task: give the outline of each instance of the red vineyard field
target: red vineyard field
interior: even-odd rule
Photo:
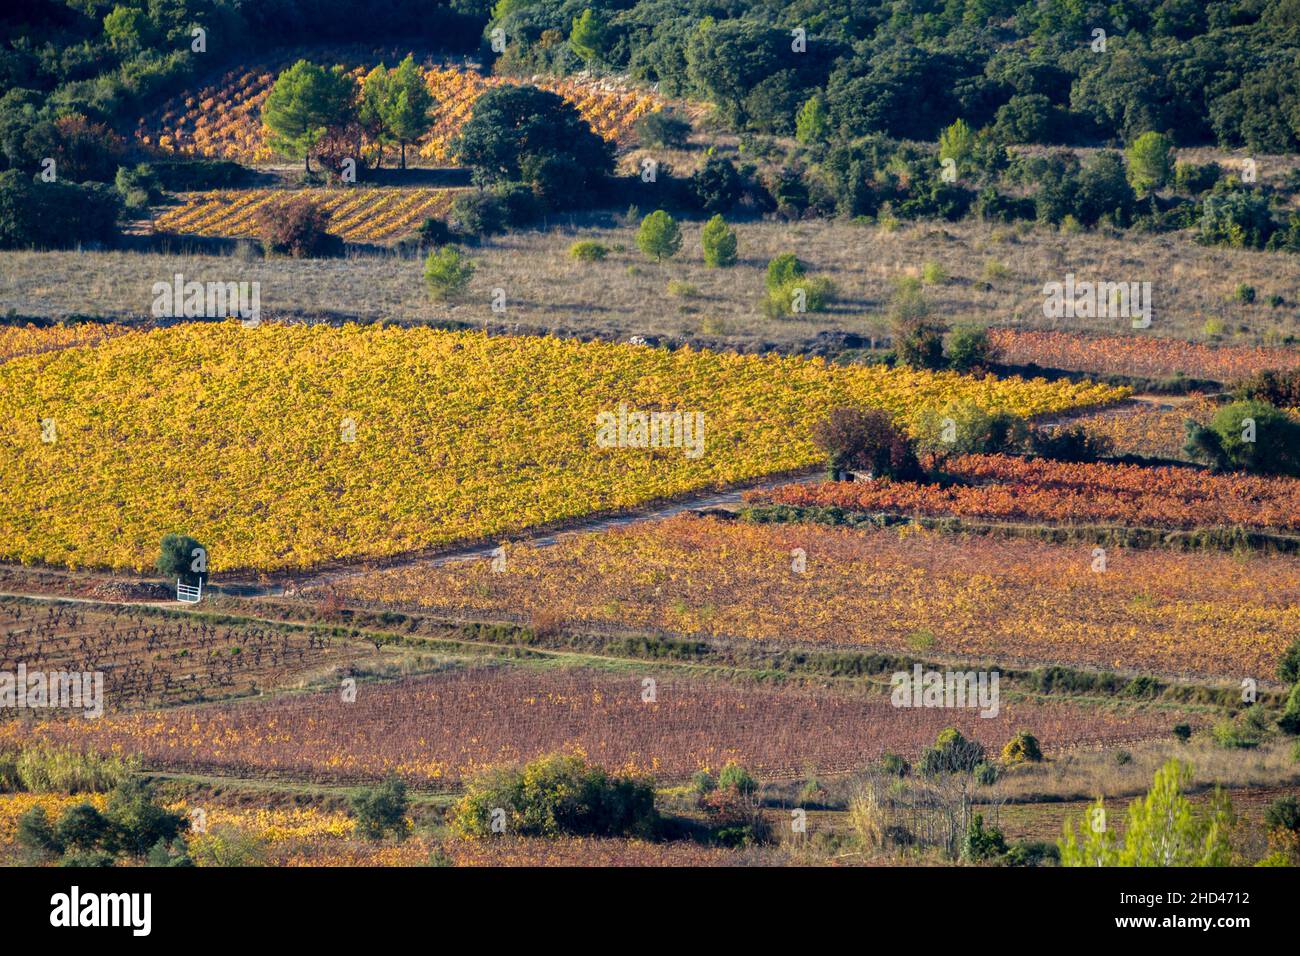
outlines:
[[[1086,709],[1066,704],[1002,703],[998,716],[984,719],[971,709],[895,709],[884,689],[864,694],[784,687],[772,688],[679,678],[648,665],[634,672],[617,674],[575,669],[537,671],[509,668],[471,669],[389,683],[358,685],[355,703],[344,702],[336,691],[256,702],[114,716],[97,721],[51,722],[28,730],[12,724],[0,730],[0,739],[36,740],[106,751],[140,754],[146,767],[253,775],[286,775],[320,781],[351,781],[381,777],[391,770],[415,784],[455,783],[492,765],[516,764],[553,751],[575,752],[609,769],[651,773],[661,780],[682,779],[701,768],[715,769],[734,759],[766,778],[863,768],[889,749],[913,757],[945,727],[956,726],[995,749],[1023,728],[1033,730],[1047,749],[1144,739],[1166,733],[1170,714]],[[645,701],[645,677],[655,680],[653,703]]]

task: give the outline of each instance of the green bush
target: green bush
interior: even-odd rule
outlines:
[[[139,765],[138,758],[125,758],[114,755],[100,755],[94,752],[81,752],[74,749],[37,746],[22,751],[15,760],[15,771],[22,789],[34,793],[83,793],[106,792],[121,784]]]
[[[119,166],[115,178],[115,188],[122,199],[126,211],[133,216],[140,217],[147,215],[150,204],[158,202],[164,195],[160,180],[151,166],[147,164],[139,164],[131,168]]]
[[[804,314],[822,312],[835,297],[836,289],[833,282],[826,276],[812,276],[794,279],[784,286],[768,292],[765,302],[765,311],[772,319]]]
[[[880,759],[880,769],[884,774],[901,778],[907,776],[911,769],[910,763],[900,755],[887,751]]]
[[[758,784],[754,777],[741,765],[734,761],[730,761],[723,767],[718,776],[718,788],[723,789],[733,789],[742,795],[749,796],[757,792]]]
[[[927,776],[932,776],[951,773],[973,773],[978,765],[985,761],[985,748],[977,741],[969,740],[956,728],[947,728],[938,735],[934,746],[925,749],[922,754],[919,766],[922,773]]]
[[[207,578],[207,562],[206,549],[195,539],[187,535],[175,533],[168,533],[161,539],[159,556],[154,563],[159,573],[170,579],[179,578],[192,586]]]
[[[1287,684],[1294,684],[1300,681],[1300,638],[1292,641],[1280,659],[1277,666],[1278,679]]]
[[[1192,456],[1208,461],[1221,470],[1242,470],[1259,473],[1300,476],[1300,424],[1284,412],[1263,401],[1250,400],[1226,405],[1217,412],[1208,426],[1203,426],[1193,420],[1186,421],[1187,439],[1185,450]]]
[[[1038,739],[1032,734],[1025,731],[1020,731],[1004,745],[1001,755],[1003,761],[1010,764],[1025,762],[1042,762],[1043,756]]]
[[[65,809],[54,828],[55,839],[59,845],[66,849],[81,850],[89,850],[103,847],[111,832],[111,826],[107,818],[90,803],[81,803]]]
[[[1275,800],[1265,809],[1264,820],[1269,829],[1282,829],[1295,833],[1300,832],[1300,802],[1295,795],[1286,795]]]
[[[424,279],[432,298],[445,301],[456,299],[463,294],[476,270],[475,263],[468,259],[457,246],[447,245],[430,252],[425,262],[424,271]]]
[[[532,762],[519,769],[493,771],[472,780],[451,814],[451,827],[465,837],[493,836],[494,811],[504,811],[505,833],[517,836],[652,836],[659,826],[659,817],[654,805],[654,787],[650,781],[611,775],[575,756],[551,755]]]
[[[1094,433],[1080,425],[1059,426],[1049,431],[1043,428],[1031,428],[1028,435],[1030,451],[1042,457],[1063,462],[1095,462],[1109,454],[1112,449],[1112,441],[1106,436]]]
[[[0,174],[0,248],[29,248],[46,249],[71,248],[79,245],[110,244],[118,237],[117,225],[121,209],[120,198],[114,188],[103,184],[78,185],[64,182],[38,183],[20,171],[12,169]]]
[[[962,858],[970,862],[986,862],[1000,859],[1008,854],[1008,847],[1003,834],[997,827],[985,827],[982,814],[976,813],[971,821],[963,841],[961,853]]]
[[[1252,286],[1244,283],[1240,283],[1235,287],[1234,294],[1234,298],[1239,302],[1245,304],[1252,304],[1256,298],[1256,289]]]
[[[989,340],[987,330],[980,326],[962,325],[955,328],[949,336],[947,348],[947,358],[949,367],[956,371],[963,372],[986,368],[993,359],[993,348]]]
[[[594,262],[604,260],[608,254],[608,247],[599,241],[585,240],[573,243],[569,251],[571,257],[579,261],[588,262]]]
[[[674,149],[686,146],[691,130],[691,124],[670,110],[659,110],[642,116],[633,125],[634,132],[642,144],[655,147]]]
[[[637,244],[643,253],[659,262],[676,254],[680,248],[682,240],[680,227],[673,217],[661,209],[647,215],[640,225],[636,239]]]
[[[1191,725],[1186,723],[1179,723],[1174,726],[1172,731],[1175,738],[1184,743],[1191,739],[1192,731]]]
[[[19,818],[16,839],[20,846],[39,855],[60,854],[64,851],[57,839],[53,828],[43,807],[34,805]]]
[[[944,455],[991,454],[1006,453],[1017,449],[1025,442],[1026,427],[1022,419],[1004,411],[990,411],[977,403],[968,401],[953,401],[940,408],[926,408],[914,418],[912,432],[918,446],[935,453]]]
[[[379,840],[390,832],[402,840],[407,834],[406,814],[408,809],[405,783],[394,775],[390,775],[379,787],[363,790],[352,798],[352,810],[357,822],[357,829],[366,839]]]
[[[151,788],[136,778],[128,778],[117,785],[110,793],[104,813],[112,828],[111,842],[106,843],[105,849],[136,857],[145,856],[159,840],[172,841],[188,828],[188,820],[181,814],[165,809],[156,802]]]
[[[704,261],[711,268],[727,268],[735,265],[737,261],[737,237],[735,231],[728,227],[721,215],[717,213],[706,223],[701,232],[701,243]]]
[[[805,275],[806,267],[797,257],[794,253],[783,253],[773,258],[768,264],[765,282],[768,292],[776,292]]]

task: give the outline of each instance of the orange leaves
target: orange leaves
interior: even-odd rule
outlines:
[[[568,536],[552,547],[513,547],[504,573],[493,572],[487,560],[433,568],[423,564],[374,573],[348,583],[351,598],[457,614],[520,619],[533,607],[547,607],[576,624],[704,636],[856,646],[907,653],[927,634],[925,652],[962,659],[1061,664],[1158,673],[1269,678],[1282,651],[1300,628],[1300,558],[1274,556],[1243,559],[1227,554],[1109,549],[1106,572],[1093,572],[1091,548],[911,530],[860,531],[807,524],[768,525],[679,517],[602,532]],[[804,572],[794,570],[796,548],[807,556]]]
[[[1179,373],[1226,382],[1266,369],[1284,369],[1300,365],[1300,349],[1278,347],[1213,346],[1174,339],[1134,335],[1083,335],[1069,332],[1008,329],[990,329],[990,340],[1006,363],[1016,365],[1033,363],[1043,367],[1148,377],[1169,377]]]
[[[353,703],[342,703],[336,691],[104,718],[94,722],[53,722],[29,728],[31,738],[107,752],[117,748],[140,754],[145,766],[295,777],[340,782],[379,778],[392,771],[418,785],[454,784],[493,765],[524,762],[554,751],[578,754],[612,771],[655,774],[662,781],[680,781],[700,768],[716,768],[735,758],[765,779],[796,778],[811,768],[823,773],[862,768],[887,750],[913,756],[949,725],[997,749],[1022,726],[1032,726],[1046,749],[1090,741],[1120,742],[1164,733],[1169,715],[1103,714],[1066,705],[1005,702],[997,718],[982,718],[973,710],[895,708],[882,685],[853,691],[741,684],[681,677],[648,666],[621,674],[577,668],[488,667],[450,671],[430,676],[367,685]],[[643,682],[647,669],[655,681],[654,699],[644,699]]]
[[[966,517],[989,520],[1085,524],[1092,523],[1188,529],[1211,526],[1236,525],[1257,529],[1300,530],[1300,479],[1214,474],[1193,469],[1098,463],[1072,463],[977,455],[946,460],[943,467],[950,475],[973,482],[971,486],[942,487],[905,482],[835,482],[815,486],[795,485],[750,495],[749,499],[798,506],[832,506],[856,511]]]
[[[253,237],[257,210],[270,203],[286,203],[305,195],[310,197],[330,216],[330,231],[349,242],[383,242],[410,234],[425,218],[445,215],[455,194],[452,190],[435,188],[341,188],[326,190],[241,189],[188,194],[184,203],[169,209],[155,221],[155,231],[232,238]]]

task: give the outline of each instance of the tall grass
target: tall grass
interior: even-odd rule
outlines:
[[[139,758],[83,752],[68,748],[37,747],[0,755],[0,790],[23,790],[34,793],[66,793],[71,794],[110,791],[139,768]]]

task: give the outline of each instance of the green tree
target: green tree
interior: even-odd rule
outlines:
[[[475,264],[461,253],[459,247],[447,245],[430,252],[426,260],[424,270],[424,278],[432,296],[437,299],[446,300],[454,299],[463,293],[474,273],[476,268]]]
[[[1263,401],[1252,400],[1231,403],[1219,409],[1207,427],[1189,419],[1186,423],[1187,435],[1185,450],[1194,457],[1208,461],[1220,470],[1244,470],[1258,473],[1300,476],[1300,425],[1286,413]]]
[[[589,64],[601,61],[607,40],[607,23],[602,13],[588,8],[573,20],[569,41],[570,48],[585,62]]]
[[[407,835],[406,815],[409,805],[405,784],[400,778],[390,774],[378,788],[361,790],[352,800],[352,809],[357,822],[358,829],[367,839],[378,840],[390,831],[401,840]]]
[[[663,210],[658,210],[644,217],[637,234],[637,245],[646,255],[651,256],[658,262],[675,255],[680,248],[682,240],[680,227],[674,218]]]
[[[428,132],[432,125],[431,112],[434,102],[422,70],[415,64],[412,55],[408,54],[389,76],[387,98],[386,123],[391,134],[401,146],[401,168],[406,169],[406,146]]]
[[[207,560],[206,549],[195,539],[186,535],[170,533],[161,538],[160,554],[156,561],[158,571],[169,578],[176,577],[184,579],[186,583],[195,584],[207,577]]]
[[[300,60],[278,77],[262,108],[262,122],[269,133],[272,147],[286,155],[303,157],[305,171],[310,174],[310,154],[313,145],[329,128],[346,125],[352,113],[355,83],[342,67],[328,69],[305,60]]]
[[[391,90],[390,72],[381,62],[363,78],[358,105],[358,121],[369,139],[378,146],[377,166],[382,166],[384,145],[395,140],[389,122]]]
[[[938,142],[938,156],[941,161],[951,159],[959,170],[963,171],[968,168],[975,146],[975,137],[968,124],[959,118],[941,132]]]
[[[807,100],[796,115],[795,136],[798,142],[808,145],[824,144],[830,135],[831,127],[830,115],[822,95],[817,94]]]
[[[727,268],[735,265],[737,261],[737,237],[735,231],[728,227],[721,215],[717,213],[706,223],[701,232],[701,245],[706,265],[715,268]]]
[[[1099,799],[1083,822],[1084,837],[1080,842],[1072,824],[1067,821],[1063,838],[1059,842],[1062,866],[1165,866],[1227,866],[1231,858],[1230,835],[1235,819],[1230,801],[1223,791],[1216,790],[1208,814],[1195,814],[1191,803],[1182,793],[1192,779],[1191,768],[1181,761],[1169,760],[1155,775],[1152,787],[1146,796],[1130,803],[1124,837],[1120,839],[1106,821],[1104,801]]]
[[[1149,131],[1136,138],[1126,150],[1128,180],[1138,194],[1145,195],[1168,184],[1174,171],[1173,145],[1169,138],[1160,133]]]
[[[562,167],[568,175],[577,175],[577,186],[569,185],[570,201],[577,200],[584,189],[589,191],[613,169],[613,147],[594,132],[573,106],[554,93],[530,86],[503,84],[483,92],[474,103],[471,119],[466,123],[453,147],[462,162],[471,167],[476,182],[527,181],[543,189],[548,184],[539,180]]]

